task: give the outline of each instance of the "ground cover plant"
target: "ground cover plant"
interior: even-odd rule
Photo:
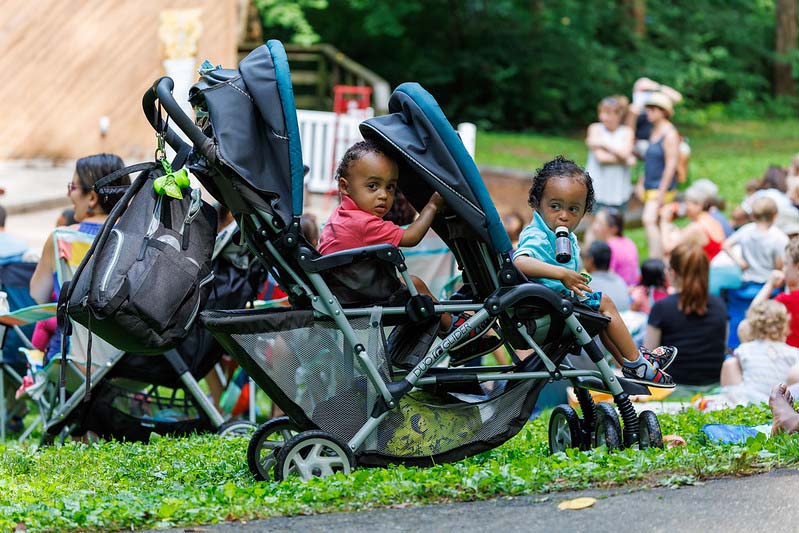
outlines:
[[[98,530],[170,527],[274,516],[369,509],[376,507],[473,500],[584,488],[635,484],[649,486],[678,486],[728,474],[739,475],[799,464],[799,440],[794,436],[760,437],[739,445],[711,445],[700,431],[704,423],[758,424],[770,421],[769,409],[762,405],[710,413],[694,411],[659,416],[665,433],[682,435],[688,445],[665,450],[573,451],[550,456],[547,445],[547,414],[530,423],[515,438],[499,448],[460,462],[423,469],[399,466],[386,469],[358,469],[349,476],[340,475],[304,484],[296,481],[279,482],[255,482],[246,467],[246,439],[224,439],[211,435],[178,439],[157,437],[150,445],[110,442],[89,445],[74,443],[54,447],[6,446],[0,459],[0,530],[8,531],[23,522],[29,531],[73,529]]]

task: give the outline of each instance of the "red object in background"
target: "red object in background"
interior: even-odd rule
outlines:
[[[355,103],[354,109],[363,110],[369,108],[371,103],[372,88],[367,86],[357,86],[335,85],[334,90],[333,111],[338,114],[345,114],[351,107],[351,102]]]

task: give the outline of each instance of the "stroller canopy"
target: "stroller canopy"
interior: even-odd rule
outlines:
[[[256,190],[275,199],[270,203],[285,223],[302,213],[303,197],[303,165],[299,131],[287,57],[282,42],[271,40],[250,53],[240,64],[238,69],[215,68],[203,70],[201,80],[190,90],[190,100],[196,105],[204,98],[212,125],[219,159]]]
[[[476,166],[457,133],[448,121],[434,98],[417,83],[403,83],[393,93],[389,102],[389,114],[369,119],[361,124],[360,129],[364,137],[389,146],[397,151],[411,175],[401,175],[400,186],[412,205],[419,211],[424,206],[433,190],[438,191],[453,211],[471,226],[478,235],[498,253],[509,252],[513,247]]]

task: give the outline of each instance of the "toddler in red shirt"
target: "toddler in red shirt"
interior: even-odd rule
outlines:
[[[359,247],[382,244],[390,244],[395,246],[410,247],[417,245],[427,233],[437,213],[444,206],[444,199],[435,191],[415,220],[404,229],[383,218],[390,210],[394,202],[399,176],[398,165],[384,150],[381,146],[371,141],[361,141],[350,147],[344,155],[336,171],[336,177],[341,198],[341,202],[322,229],[319,241],[319,252],[324,255]],[[444,336],[468,318],[461,315],[455,322],[449,313],[443,313],[440,320],[440,336]],[[424,281],[411,275],[416,291],[435,299]],[[476,345],[472,344],[469,355],[457,358],[459,364],[475,356]],[[457,347],[450,350],[451,359],[456,359]],[[495,349],[486,345],[484,354]],[[476,335],[482,335],[483,331],[478,331]]]

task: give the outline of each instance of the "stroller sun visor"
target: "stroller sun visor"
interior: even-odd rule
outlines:
[[[303,169],[299,131],[287,57],[282,44],[274,39],[265,44],[253,50],[240,64],[238,70],[217,68],[203,72],[202,78],[190,91],[191,102],[196,105],[200,97],[204,98],[217,144],[218,158],[255,189],[268,196],[273,207],[285,222],[302,213]]]
[[[421,180],[443,196],[450,208],[471,225],[475,232],[498,253],[511,251],[512,245],[480,174],[472,158],[433,97],[417,83],[403,83],[394,91],[389,102],[389,114],[369,119],[361,124],[360,129],[364,137],[393,147]],[[402,190],[415,208],[419,211],[428,199],[430,193],[419,195],[416,186],[410,187],[406,184]]]

